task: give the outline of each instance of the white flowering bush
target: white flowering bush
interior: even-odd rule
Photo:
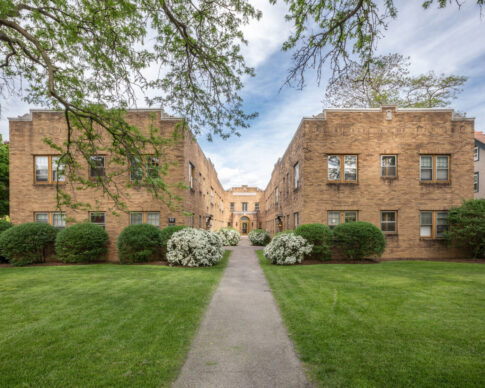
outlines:
[[[285,233],[274,237],[272,241],[264,248],[264,256],[272,262],[270,263],[281,265],[289,265],[299,263],[303,260],[304,255],[309,255],[312,251],[313,245],[307,242],[303,237],[295,235],[294,233]]]
[[[222,228],[215,233],[220,237],[222,241],[224,246],[234,246],[238,245],[239,242],[241,237],[239,232],[236,229],[227,227],[229,228]]]
[[[223,244],[221,238],[214,233],[200,229],[186,228],[173,234],[167,244],[167,260],[170,265],[180,265],[189,267],[212,266],[216,264],[222,259],[224,252]]]
[[[268,244],[270,242],[271,238],[270,234],[265,230],[261,229],[255,229],[250,232],[248,236],[250,241],[252,245],[259,246],[264,246]]]

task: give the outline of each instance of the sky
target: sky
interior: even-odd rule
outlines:
[[[264,17],[243,28],[248,44],[243,50],[248,64],[255,68],[256,76],[245,80],[245,86],[242,92],[245,111],[258,112],[259,116],[253,121],[250,128],[241,130],[241,136],[225,140],[214,137],[211,143],[202,136],[198,140],[205,154],[214,164],[220,180],[225,189],[244,184],[264,189],[269,181],[274,165],[284,153],[302,118],[316,115],[322,111],[324,106],[325,76],[321,85],[317,84],[314,75],[308,74],[308,84],[302,91],[282,86],[291,63],[291,53],[281,51],[282,44],[291,31],[291,25],[284,20],[286,6],[281,0],[274,6],[263,0],[255,1],[256,7],[262,11]],[[398,9],[398,17],[391,21],[378,44],[377,54],[399,53],[410,57],[412,74],[421,74],[432,70],[438,73],[452,73],[469,77],[459,98],[452,103],[451,107],[460,112],[465,112],[468,117],[476,117],[475,129],[485,131],[485,14],[481,17],[475,0],[467,0],[459,10],[454,4],[444,9],[423,10],[420,0],[396,1]],[[14,117],[29,112],[29,105],[15,98],[1,100],[0,132],[4,139],[8,139],[8,117]]]

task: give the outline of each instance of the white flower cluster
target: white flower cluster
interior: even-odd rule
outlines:
[[[222,259],[224,252],[222,241],[216,234],[202,229],[186,228],[173,234],[169,240],[167,246],[167,260],[170,265],[180,265],[190,267],[211,266],[218,263]]]
[[[239,232],[236,229],[232,228],[222,228],[215,233],[220,237],[222,241],[224,246],[234,246],[238,245],[239,242],[241,237]]]
[[[251,231],[248,236],[250,241],[253,245],[259,246],[263,246],[267,244],[271,239],[271,238],[268,232],[264,230],[260,229],[256,229],[256,230]]]
[[[295,235],[294,233],[286,233],[277,236],[265,247],[264,252],[265,257],[270,260],[273,264],[286,265],[301,263],[305,254],[311,253],[313,245],[308,243],[303,237]]]

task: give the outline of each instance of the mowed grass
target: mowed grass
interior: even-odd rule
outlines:
[[[485,387],[485,265],[479,264],[412,261],[386,262],[373,265],[344,265],[278,266],[270,264],[258,250],[260,261],[280,308],[283,318],[301,359],[308,368],[310,377],[324,387]]]
[[[50,267],[0,268],[0,387],[95,387],[118,386],[157,387],[169,385],[176,377],[199,325],[204,311],[220,279],[230,254],[227,250],[223,261],[213,268],[175,268],[145,265],[141,266],[97,265]]]

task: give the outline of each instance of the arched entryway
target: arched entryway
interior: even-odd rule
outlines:
[[[239,226],[240,224],[240,231],[241,235],[246,235],[249,233],[250,229],[250,219],[246,216],[244,216],[240,218]]]

